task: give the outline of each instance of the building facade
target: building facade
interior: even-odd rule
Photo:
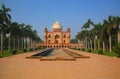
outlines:
[[[57,20],[52,26],[52,31],[48,31],[47,28],[44,28],[44,45],[47,45],[49,47],[65,47],[69,45],[70,43],[70,28],[66,28],[68,29],[65,31],[62,30],[62,26]]]
[[[44,28],[44,43],[34,44],[31,45],[34,47],[39,47],[37,46],[41,47],[45,47],[56,48],[71,47],[78,47],[76,48],[83,46],[80,44],[76,43],[72,44],[74,43],[70,43],[70,28],[67,28],[66,31],[63,31],[63,28],[61,24],[57,21],[52,25],[52,28],[50,32],[47,28]]]

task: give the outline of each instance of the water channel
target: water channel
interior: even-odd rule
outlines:
[[[55,48],[53,49],[48,49],[36,54],[29,57],[30,58],[40,58],[40,60],[76,60],[76,58],[88,58],[88,56],[84,56],[79,54],[65,49],[59,48]]]

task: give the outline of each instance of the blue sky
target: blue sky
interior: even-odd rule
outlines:
[[[43,31],[44,27],[47,27],[49,31],[50,29],[51,31],[51,27],[53,23],[57,20],[58,21],[62,24],[63,28],[63,30],[66,30],[67,27],[70,27],[71,29],[71,38],[74,38],[77,33],[78,32],[80,31],[82,26],[87,20],[89,18],[96,23],[101,22],[105,19],[110,15],[116,16],[120,16],[120,0],[1,0],[0,2],[0,6],[2,2],[3,3],[12,10],[10,13],[12,16],[12,21],[17,21],[15,22],[29,24],[33,26],[33,29],[36,29],[38,32],[42,40],[43,38]]]

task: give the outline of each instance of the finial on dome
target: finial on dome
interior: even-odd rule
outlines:
[[[56,22],[59,22],[57,19]]]

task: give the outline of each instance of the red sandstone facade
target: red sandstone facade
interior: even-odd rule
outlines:
[[[66,31],[62,31],[62,27],[60,23],[59,22],[55,22],[55,24],[53,24],[52,29],[52,31],[48,31],[47,28],[44,28],[44,45],[46,45],[48,47],[54,47],[52,48],[57,47],[65,47],[69,45],[70,43],[70,29],[69,27]]]
[[[47,28],[44,28],[44,43],[42,44],[35,44],[36,47],[40,46],[41,47],[49,47],[54,48],[69,47],[81,47],[80,43],[79,45],[77,44],[70,43],[70,28],[67,28],[66,31],[64,31],[62,30],[62,26],[57,20],[52,26],[52,31],[48,31]]]

